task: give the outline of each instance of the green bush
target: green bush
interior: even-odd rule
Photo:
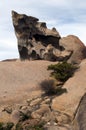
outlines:
[[[54,65],[50,65],[48,66],[48,70],[54,70],[51,72],[51,76],[54,76],[54,78],[62,82],[64,82],[68,80],[74,73],[77,68],[78,67],[66,62],[61,62],[63,63],[59,63]]]

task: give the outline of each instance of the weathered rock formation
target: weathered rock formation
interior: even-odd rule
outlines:
[[[46,23],[42,22],[39,22],[39,19],[36,18],[31,16],[27,16],[23,14],[19,14],[13,11],[12,10],[12,15],[13,23],[15,31],[16,36],[18,41],[18,48],[21,60],[30,59],[28,60],[42,59],[52,61],[59,61],[68,60],[69,62],[76,63],[80,63],[82,59],[84,59],[86,56],[86,49],[83,43],[76,37],[71,35],[64,38],[61,38],[60,34],[58,32],[55,28],[52,28],[51,30],[47,28]]]
[[[18,48],[20,56],[20,57],[22,60],[27,59],[41,59],[52,60],[56,60],[57,57],[54,55],[53,51],[54,49],[57,50],[59,49],[59,42],[60,36],[56,29],[54,27],[52,30],[48,29],[47,30],[46,23],[41,22],[40,23],[38,19],[33,17],[19,14],[13,11],[12,12],[13,23],[15,30],[16,35],[18,42]]]
[[[86,71],[86,59],[82,61],[86,56],[86,48],[84,45],[76,36],[70,35],[66,37],[62,38],[54,27],[52,30],[46,28],[46,23],[39,22],[37,18],[32,17],[24,15],[21,15],[13,11],[12,13],[13,23],[18,42],[18,47],[21,60],[29,59],[25,62],[21,62],[20,60],[12,59],[10,60],[8,59],[0,63],[0,101],[0,129],[7,130],[17,130],[21,129],[23,130],[39,128],[41,123],[43,130],[85,130],[86,128]],[[59,88],[57,93],[51,95],[43,91],[42,87],[43,81],[48,81],[50,84],[50,86],[53,86],[50,81],[51,81],[50,72],[46,69],[49,65],[58,63],[60,62],[49,62],[52,61],[62,61],[66,60],[71,63],[81,63],[77,65],[79,68],[72,77],[63,84],[60,82],[56,81],[52,78],[55,87]],[[29,62],[30,59],[45,59],[43,60],[31,61]],[[49,87],[49,84],[45,84],[45,85]],[[43,61],[48,60],[50,61]]]

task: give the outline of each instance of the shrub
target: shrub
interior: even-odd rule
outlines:
[[[11,130],[14,125],[14,123],[10,122],[9,121],[6,125],[6,129],[5,127],[6,130]]]
[[[68,80],[74,73],[77,68],[77,67],[71,64],[66,62],[61,62],[63,63],[59,63],[54,65],[50,65],[48,66],[48,70],[54,70],[51,72],[51,76],[54,76],[54,78],[62,82],[64,82]]]
[[[44,80],[40,83],[40,85],[42,90],[45,91],[46,94],[50,95],[51,94],[55,94],[56,92],[56,88],[55,81],[52,79],[46,79]]]
[[[11,130],[14,125],[14,123],[10,122],[5,123],[1,122],[0,123],[0,130]]]
[[[21,123],[17,123],[16,126],[15,130],[23,130],[22,125]]]
[[[4,123],[2,122],[0,122],[0,130],[4,130],[3,127]]]
[[[28,129],[26,130],[45,130],[43,129],[44,123],[43,122],[41,123],[37,123],[39,124],[28,127]]]
[[[30,118],[28,114],[29,113],[23,113],[21,110],[20,113],[20,120],[18,121],[24,121]]]
[[[53,79],[46,79],[44,80],[40,83],[41,89],[46,93],[44,94],[51,95],[57,94],[62,91],[62,89],[63,83],[60,83],[56,80],[52,78]]]

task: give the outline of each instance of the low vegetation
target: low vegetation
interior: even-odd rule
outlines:
[[[49,96],[57,94],[55,95],[59,95],[65,92],[66,92],[68,91],[64,88],[65,89],[62,88],[63,84],[62,82],[60,83],[59,81],[59,83],[55,81],[57,80],[52,79],[45,79],[47,80],[43,80],[40,84],[41,88],[44,92],[45,94]]]
[[[39,125],[35,125],[27,128],[29,129],[27,130],[45,130],[43,128],[43,124],[37,124]]]
[[[57,88],[55,82],[55,80],[51,79],[47,79],[43,80],[40,84],[41,88],[45,93],[49,95],[54,94],[56,94]]]
[[[23,130],[22,125],[19,123],[17,123],[15,129],[16,130]]]
[[[32,126],[28,126],[31,124],[29,124],[25,126],[22,125],[22,123],[18,123],[16,126],[16,129],[14,130],[43,130],[44,123],[39,123],[35,125],[33,124]]]
[[[48,70],[52,70],[51,75],[52,76],[59,81],[63,82],[67,81],[70,77],[72,77],[75,71],[78,67],[69,63],[65,62],[61,62],[63,63],[59,63],[54,65],[50,65],[48,66]]]
[[[0,123],[0,130],[11,130],[14,125],[14,123],[10,122],[5,123],[1,122]]]
[[[65,81],[66,81],[71,77],[72,77],[75,71],[78,67],[69,63],[65,62],[62,62],[57,64],[51,65],[48,66],[48,70],[52,70],[51,74],[52,78],[44,80],[40,83],[41,89],[48,95],[56,94],[59,95],[65,92],[67,92],[67,90],[62,88]]]

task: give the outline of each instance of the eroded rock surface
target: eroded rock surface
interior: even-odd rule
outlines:
[[[46,23],[42,22],[39,22],[39,19],[36,18],[31,16],[27,16],[23,14],[19,14],[13,11],[12,12],[13,24],[15,29],[15,33],[18,41],[18,48],[20,56],[20,57],[22,60],[27,59],[44,59],[49,60],[53,61],[51,60],[56,60],[57,57],[54,55],[53,50],[54,50],[58,51],[59,47],[59,42],[60,36],[56,29],[55,28],[51,29],[53,30],[47,29]]]
[[[49,29],[47,27],[45,22],[39,22],[39,19],[36,18],[31,16],[28,16],[24,14],[19,14],[14,11],[12,11],[12,18],[15,31],[16,36],[18,41],[18,48],[21,61],[26,59],[31,60],[42,59],[52,61],[60,61],[67,60],[71,63],[80,63],[82,59],[86,58],[86,48],[82,42],[80,41],[78,37],[72,35],[66,36],[68,37],[61,38],[60,34],[59,33],[55,28]]]

